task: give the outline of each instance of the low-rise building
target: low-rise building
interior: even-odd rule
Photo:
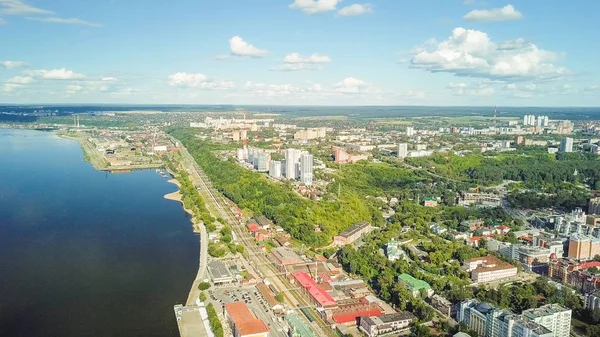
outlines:
[[[404,283],[408,290],[412,292],[413,296],[418,297],[420,296],[421,291],[424,291],[427,297],[432,296],[434,292],[430,285],[426,282],[422,280],[417,279],[410,275],[405,273],[398,276],[398,282]]]
[[[240,302],[229,303],[224,306],[226,314],[227,320],[231,328],[234,337],[268,337],[269,329],[264,322],[256,317],[248,308],[244,302],[238,301]]]
[[[258,283],[256,286],[257,289],[265,300],[270,308],[276,313],[282,314],[283,312],[283,305],[278,301],[276,299],[273,293],[266,284],[262,283]]]
[[[386,253],[388,260],[393,261],[395,261],[405,256],[405,255],[404,251],[400,248],[400,243],[394,239],[392,238],[388,243],[386,246]]]
[[[378,336],[407,328],[417,319],[411,312],[404,311],[395,313],[372,317],[367,317],[365,316],[359,317],[359,329],[370,337]]]
[[[368,222],[361,222],[353,225],[343,231],[338,235],[334,237],[334,243],[339,246],[343,246],[351,243],[359,239],[363,235],[368,233],[372,231],[372,225]]]
[[[234,281],[234,277],[229,269],[226,264],[219,260],[211,260],[207,265],[208,272],[214,284],[219,284],[230,283]]]
[[[585,298],[584,305],[584,309],[590,310],[591,311],[596,310],[600,310],[600,290],[597,290],[594,292],[586,295]]]
[[[285,266],[287,265],[301,263],[302,260],[296,253],[289,249],[282,247],[278,247],[271,250],[271,254],[272,256],[280,266]]]
[[[502,279],[512,277],[517,275],[517,268],[509,263],[504,262],[497,258],[492,256],[487,256],[470,259],[466,261],[463,267],[464,270],[471,273],[471,279],[476,283],[484,283]]]
[[[454,311],[455,306],[447,299],[437,294],[435,294],[429,298],[429,302],[431,306],[440,312],[447,317],[452,317],[455,313],[455,309]]]
[[[311,300],[317,307],[322,308],[333,308],[337,306],[336,302],[327,292],[317,285],[315,281],[307,274],[303,272],[297,272],[293,274],[294,278],[304,292],[304,293],[308,295]]]
[[[312,328],[302,319],[295,313],[291,312],[285,316],[285,320],[288,325],[289,329],[287,335],[289,337],[316,337],[316,335]]]

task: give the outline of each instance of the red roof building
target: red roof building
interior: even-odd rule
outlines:
[[[334,299],[325,291],[317,286],[316,282],[307,274],[303,272],[297,272],[292,275],[310,297],[316,305],[324,308],[329,307],[335,307],[336,303]]]
[[[372,303],[370,304],[359,304],[347,306],[334,310],[332,314],[332,318],[336,323],[341,324],[351,325],[356,324],[357,318],[363,316],[371,317],[376,316],[380,316],[384,314],[376,303]]]
[[[259,229],[259,225],[256,223],[249,223],[247,226],[250,232],[255,232]]]
[[[245,303],[240,301],[240,302],[225,304],[225,308],[228,320],[233,324],[234,336],[239,337],[249,336],[258,337],[268,337],[269,329],[262,320],[258,319],[248,308]]]

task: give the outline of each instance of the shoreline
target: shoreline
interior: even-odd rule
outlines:
[[[151,169],[163,168],[163,163],[157,164],[132,165],[124,166],[111,166],[107,160],[99,153],[89,141],[81,137],[73,136],[60,132],[54,132],[59,137],[65,139],[73,140],[78,142],[84,154],[84,161],[89,162],[96,170],[112,172],[124,172],[136,170]]]

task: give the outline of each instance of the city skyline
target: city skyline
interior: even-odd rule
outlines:
[[[45,0],[0,0],[0,42],[8,47],[0,60],[0,103],[111,103],[316,105],[493,105],[499,102],[506,106],[600,106],[599,66],[593,61],[600,48],[591,42],[596,25],[590,15],[600,9],[596,2],[584,1],[578,6],[537,1],[432,1],[409,3],[390,1],[286,0],[275,4],[265,0],[243,3],[230,0],[207,3],[183,1],[175,5],[151,0],[143,5],[119,0],[78,3],[57,3]]]

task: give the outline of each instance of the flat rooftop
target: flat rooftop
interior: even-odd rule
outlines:
[[[367,226],[370,225],[369,222],[361,222],[354,224],[340,233],[339,236],[342,236],[347,237],[352,235],[358,232],[363,229]]]
[[[232,278],[233,276],[226,264],[218,260],[212,260],[207,264],[208,270],[210,275],[213,280],[225,279]]]

